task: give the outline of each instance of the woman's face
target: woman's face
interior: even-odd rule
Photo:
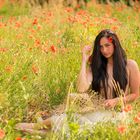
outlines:
[[[108,59],[108,58],[112,57],[112,56],[114,52],[114,46],[112,42],[111,43],[111,39],[110,41],[107,37],[102,37],[100,41],[100,47],[101,45],[100,50],[101,52],[104,57]]]

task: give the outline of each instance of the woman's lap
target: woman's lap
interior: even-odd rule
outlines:
[[[103,110],[101,111],[91,112],[83,114],[74,114],[73,117],[75,122],[79,122],[77,123],[82,127],[86,125],[87,126],[92,126],[99,122],[106,122],[110,121],[114,123],[118,122],[116,121],[121,121],[123,117],[125,117],[123,113],[124,112],[116,112],[107,110]],[[60,128],[66,127],[64,128],[68,129],[68,123],[67,118],[68,116],[64,113],[60,115],[55,115],[51,117],[52,126],[52,130],[54,131],[58,131],[62,129]]]

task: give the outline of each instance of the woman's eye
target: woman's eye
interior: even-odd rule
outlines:
[[[110,45],[111,44],[106,44],[106,47],[109,47]]]

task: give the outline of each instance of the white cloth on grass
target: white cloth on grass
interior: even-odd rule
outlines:
[[[81,128],[85,126],[91,127],[97,123],[100,122],[105,122],[112,121],[110,122],[116,123],[116,122],[121,120],[126,117],[125,116],[124,112],[116,112],[107,110],[103,110],[101,111],[91,112],[83,114],[76,114],[74,115],[74,119],[77,120],[78,124],[82,127]],[[64,114],[58,115],[54,115],[51,117],[52,125],[52,130],[56,132],[62,129],[62,128],[66,128],[64,129],[68,130],[67,116],[64,112]]]

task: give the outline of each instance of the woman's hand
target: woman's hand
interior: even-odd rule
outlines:
[[[85,46],[82,50],[82,62],[87,63],[88,60],[91,54],[92,47],[90,46]]]
[[[108,99],[104,101],[104,104],[105,108],[113,108],[117,105],[118,101],[118,98],[113,98],[115,99]]]

